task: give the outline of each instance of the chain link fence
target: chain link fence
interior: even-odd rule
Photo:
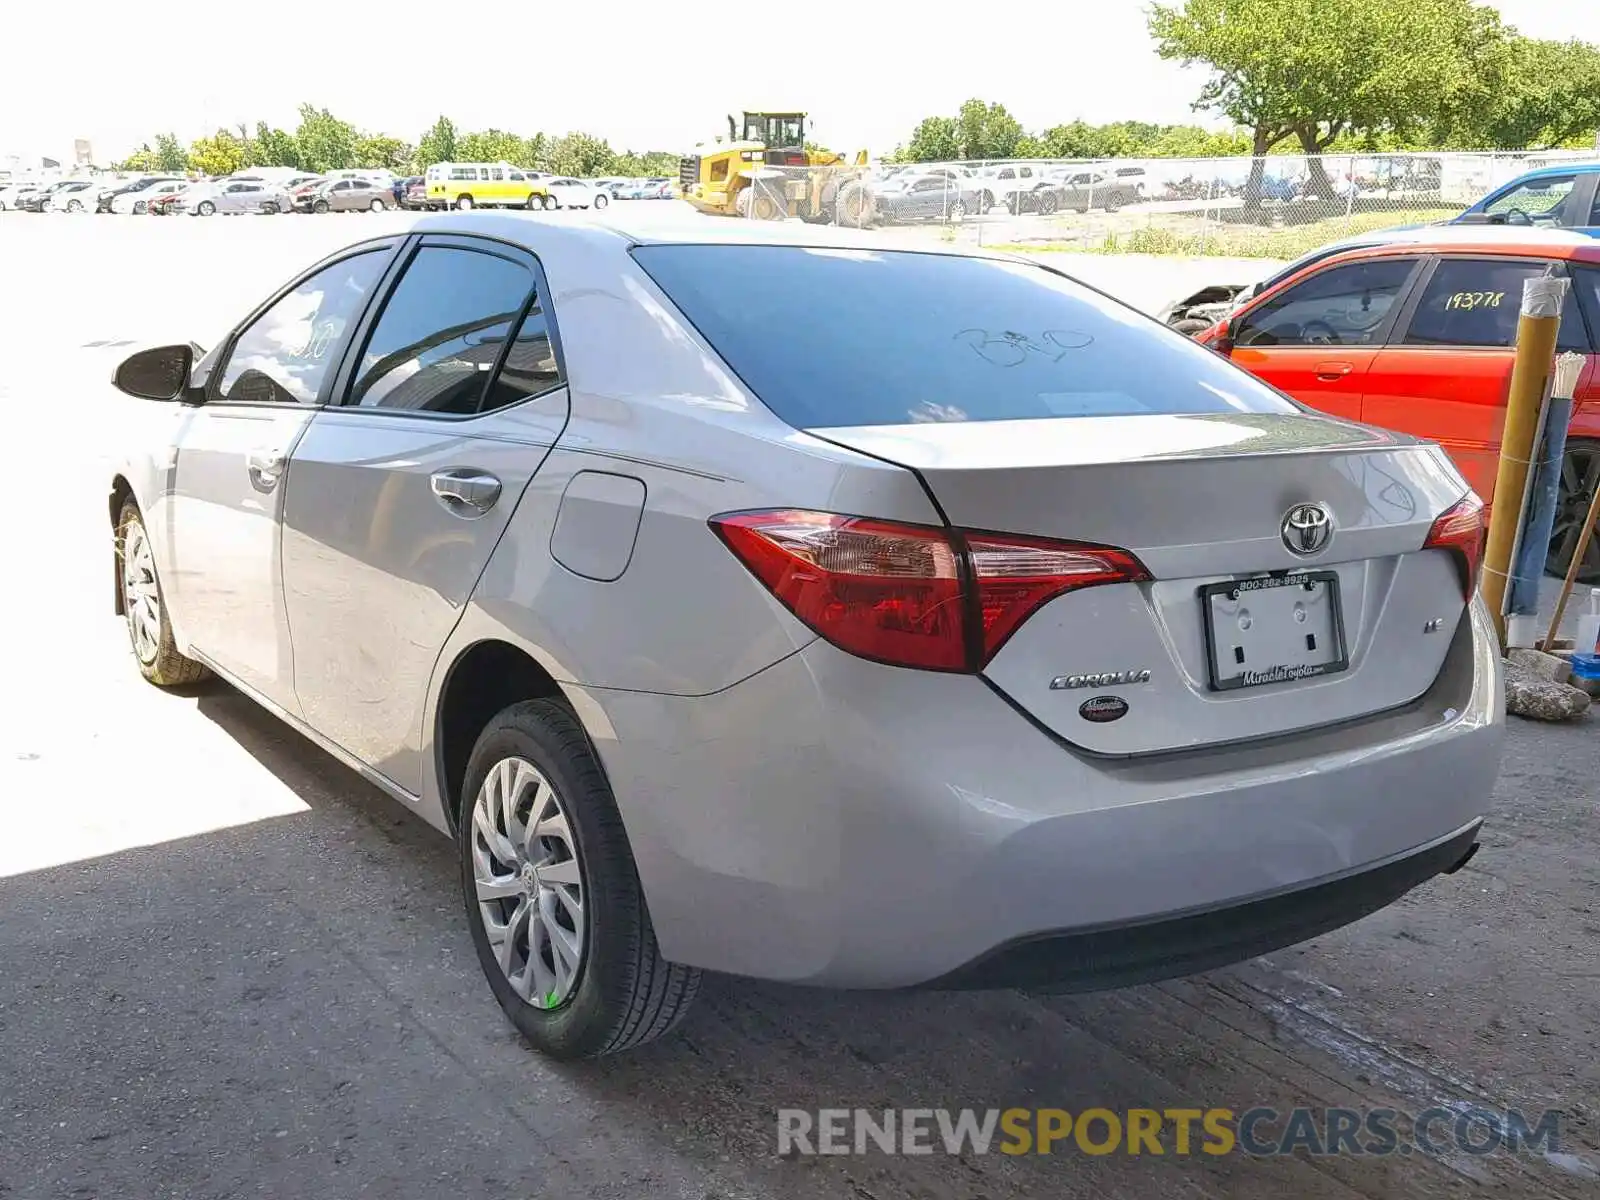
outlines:
[[[1451,218],[1492,190],[1533,168],[1589,158],[1593,153],[1554,151],[1541,153],[1435,153],[1080,161],[1044,160],[933,163],[819,168],[748,163],[753,183],[737,200],[740,215],[754,219],[798,219],[873,228],[890,241],[939,241],[996,248],[1288,258],[1354,232]],[[1516,199],[1524,215],[1535,222],[1563,200],[1566,192],[1557,184]]]

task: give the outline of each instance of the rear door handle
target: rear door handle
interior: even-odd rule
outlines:
[[[430,478],[433,494],[447,510],[458,516],[469,517],[480,515],[490,510],[498,500],[502,486],[499,479],[488,473],[472,470],[448,470],[434,473]]]
[[[269,492],[275,488],[281,477],[286,461],[286,457],[283,451],[275,449],[263,449],[250,452],[246,459],[247,470],[253,485],[260,491]]]
[[[1319,379],[1331,381],[1349,375],[1353,370],[1353,364],[1348,362],[1330,361],[1316,363],[1314,370]]]

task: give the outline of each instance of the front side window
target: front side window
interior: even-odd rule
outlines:
[[[1554,224],[1560,219],[1562,209],[1576,182],[1576,175],[1541,177],[1514,186],[1485,205],[1483,212],[1504,217],[1510,224]]]
[[[424,246],[412,259],[374,328],[362,356],[358,373],[347,404],[469,416],[480,411],[488,378],[535,283],[533,273],[523,265],[494,254],[452,247]]]
[[[1522,260],[1445,259],[1439,263],[1422,294],[1403,340],[1406,345],[1509,349],[1514,343],[1520,314],[1524,281],[1543,275],[1547,265],[1544,261]],[[1583,348],[1587,341],[1576,298],[1569,287],[1558,336],[1559,348]]]
[[[1198,344],[1044,266],[912,251],[723,245],[645,245],[634,249],[634,258],[735,373],[781,419],[799,428],[1183,413],[1299,412],[1281,395]]]
[[[1415,260],[1386,258],[1347,264],[1322,271],[1292,286],[1235,321],[1234,339],[1237,346],[1258,348],[1304,345],[1373,345],[1412,271]]]
[[[333,264],[301,282],[253,322],[236,340],[217,386],[216,397],[229,402],[315,404],[347,331],[358,319],[388,260],[387,250],[362,252]]]

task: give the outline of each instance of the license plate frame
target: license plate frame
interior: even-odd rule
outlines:
[[[1198,589],[1206,651],[1208,684],[1212,691],[1227,692],[1323,677],[1348,671],[1350,665],[1341,600],[1339,574],[1332,569],[1238,578],[1205,585]],[[1327,661],[1314,664],[1274,665],[1263,672],[1245,669],[1234,675],[1221,677],[1217,633],[1217,611],[1213,604],[1214,597],[1223,596],[1233,600],[1246,593],[1261,593],[1289,588],[1304,588],[1308,583],[1325,587],[1335,653]],[[1262,674],[1268,677],[1252,679],[1253,674]]]

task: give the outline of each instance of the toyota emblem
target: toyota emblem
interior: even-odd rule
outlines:
[[[1303,557],[1315,556],[1325,550],[1331,541],[1333,533],[1333,520],[1331,512],[1324,504],[1314,502],[1298,504],[1290,508],[1283,518],[1280,532],[1284,544],[1291,553]]]

